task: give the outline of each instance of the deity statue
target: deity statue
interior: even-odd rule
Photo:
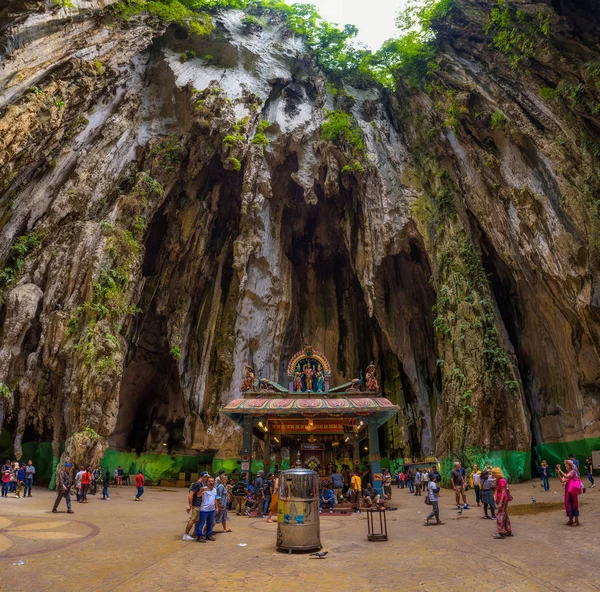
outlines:
[[[368,391],[376,392],[380,390],[379,389],[378,383],[375,377],[375,366],[372,360],[367,368],[366,375],[366,386]]]
[[[298,392],[302,391],[302,383],[300,366],[301,365],[297,364],[295,369],[294,378],[294,391]]]
[[[319,362],[316,373],[317,388],[317,392],[322,393],[324,389],[324,372],[321,364]]]
[[[264,378],[260,378],[259,381],[259,390],[268,391],[275,391],[274,387],[270,384],[268,379]]]
[[[306,390],[309,391],[313,390],[312,386],[313,374],[313,370],[309,363],[305,363],[304,366],[303,373],[305,377],[306,385]]]
[[[242,382],[241,389],[242,393],[250,390],[254,388],[254,380],[255,376],[253,368],[246,363],[245,362],[246,376]]]

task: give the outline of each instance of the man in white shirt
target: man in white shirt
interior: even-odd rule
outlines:
[[[202,497],[202,501],[200,507],[200,516],[196,532],[198,542],[204,543],[208,540],[215,541],[212,528],[213,528],[216,506],[216,500],[220,499],[217,494],[217,491],[214,485],[215,481],[213,477],[208,477],[206,487],[202,487],[198,495]],[[203,529],[206,524],[206,534],[203,536]]]
[[[75,477],[76,488],[76,492],[77,502],[81,501],[81,496],[82,480],[85,469],[83,466],[80,466],[80,469],[77,473]]]

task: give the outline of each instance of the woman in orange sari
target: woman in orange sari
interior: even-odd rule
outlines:
[[[492,469],[492,474],[496,482],[496,489],[497,523],[497,532],[493,537],[497,539],[502,539],[513,535],[512,529],[508,512],[508,504],[512,499],[508,487],[507,482],[501,469],[497,467]]]
[[[578,497],[581,492],[581,483],[579,474],[574,464],[571,460],[565,460],[564,463],[567,473],[564,473],[557,464],[556,470],[565,490],[564,500],[566,513],[569,519],[566,525],[573,526],[579,526],[579,520]]]
[[[278,509],[278,492],[279,476],[277,472],[273,480],[273,488],[271,500],[268,510],[267,518],[266,522],[270,523],[274,522],[271,519],[272,514],[275,514],[275,517],[277,517]]]

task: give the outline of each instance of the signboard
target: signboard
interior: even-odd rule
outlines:
[[[305,420],[285,420],[273,422],[273,431],[283,434],[304,434],[307,432],[318,434],[344,434],[344,423],[336,420],[321,420],[315,419],[310,427]]]
[[[249,471],[250,469],[250,463],[248,462],[242,462],[241,466],[241,470],[244,471]]]

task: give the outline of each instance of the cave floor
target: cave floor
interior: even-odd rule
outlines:
[[[231,534],[219,533],[222,527],[217,525],[216,541],[202,544],[180,540],[186,523],[186,490],[147,487],[141,503],[133,503],[135,487],[111,488],[111,500],[106,502],[92,496],[88,505],[73,504],[75,515],[67,515],[63,500],[59,514],[50,513],[55,494],[35,487],[32,499],[0,499],[0,587],[5,590],[61,591],[74,585],[87,591],[188,590],[192,587],[230,589],[349,591],[436,590],[600,590],[600,487],[580,496],[581,527],[565,527],[560,484],[553,479],[550,493],[542,492],[538,480],[513,486],[512,519],[514,538],[494,541],[495,522],[482,520],[482,509],[475,506],[473,491],[467,493],[474,507],[458,516],[451,491],[444,491],[439,505],[444,526],[424,527],[422,523],[427,510],[422,498],[394,488],[392,503],[398,510],[387,513],[389,542],[367,542],[366,514],[337,517],[324,516],[321,521],[322,548],[330,553],[322,560],[299,554],[276,553],[275,548],[276,525],[254,518],[230,517]]]

